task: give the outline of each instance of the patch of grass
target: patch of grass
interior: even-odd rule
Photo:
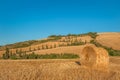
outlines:
[[[18,59],[16,55],[17,54],[14,54],[10,56],[10,59],[14,60]]]
[[[105,48],[108,52],[110,56],[120,56],[120,50],[113,50],[115,49],[105,47]]]
[[[75,46],[84,45],[86,43],[84,42],[75,42],[73,43],[72,43],[68,46]]]
[[[37,55],[39,54],[31,53],[33,54],[27,54],[21,58],[24,59],[72,59],[79,58],[79,56],[75,54],[70,53],[56,54],[57,53],[46,54],[42,55],[44,54],[40,55]]]

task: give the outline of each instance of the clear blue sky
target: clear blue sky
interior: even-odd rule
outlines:
[[[120,0],[0,0],[0,45],[2,45],[16,42],[28,40],[37,39],[43,38],[49,36],[47,35],[56,34],[62,34],[75,33],[96,32],[120,32]]]

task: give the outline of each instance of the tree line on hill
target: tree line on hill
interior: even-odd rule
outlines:
[[[16,49],[15,53],[22,52],[30,52],[40,50],[50,49],[59,47],[68,46],[75,46],[84,45],[88,42],[86,41],[84,42],[80,40],[80,41],[76,39],[74,42],[70,42],[68,41],[65,43],[59,44],[49,45],[47,44],[35,47],[36,48],[28,47],[30,48],[25,51],[22,50],[22,48],[18,49]],[[12,54],[12,51],[11,52]]]
[[[7,47],[6,50],[4,54],[3,54],[1,59],[72,59],[79,58],[79,55],[72,53],[63,53],[59,54],[55,53],[47,54],[35,54],[34,52],[27,54],[26,52],[18,51],[16,52],[18,53],[11,53],[9,49]]]
[[[16,53],[12,53],[12,51],[10,51],[9,50],[11,48],[7,49],[9,48],[6,48],[6,52],[7,53],[3,54],[4,59],[6,57],[7,59],[10,55],[11,56],[14,58],[17,54],[17,56],[20,55],[18,56],[25,55],[26,55],[27,52],[33,52],[37,50],[52,49],[53,48],[67,46],[73,46],[84,45],[88,43],[87,41],[78,40],[77,37],[79,36],[83,36],[87,35],[92,36],[90,37],[94,39],[89,42],[93,44],[94,44],[98,47],[102,47],[106,49],[109,53],[109,55],[114,56],[120,56],[120,50],[115,50],[111,48],[106,47],[100,44],[96,41],[96,37],[98,36],[96,32],[88,32],[90,33],[80,34],[69,34],[65,36],[66,35],[52,35],[47,38],[49,39],[43,40],[39,40],[41,41],[34,40],[23,42],[17,43],[12,45],[16,46],[13,48],[17,48],[29,46],[33,44],[43,43],[46,42],[51,41],[55,41],[61,39],[61,37],[65,37],[66,39],[61,41],[61,42],[65,42],[68,44],[64,45],[66,44],[57,44],[59,45],[55,44],[53,45],[55,46],[50,45],[52,46],[44,45],[40,46],[42,47],[38,46],[39,47],[32,49],[30,46],[28,51],[23,51],[20,49],[21,50],[16,49]],[[72,40],[71,37],[75,37],[75,40]],[[9,54],[8,56],[8,51],[9,51],[9,53]]]
[[[61,35],[54,35],[48,36],[48,38],[44,40],[32,40],[21,42],[16,43],[12,44],[9,44],[4,46],[0,46],[0,50],[6,49],[4,48],[7,47],[10,49],[12,48],[12,49],[25,47],[29,47],[29,46],[43,43],[50,41],[55,41],[59,40],[63,37],[76,36],[76,37],[89,35],[90,36],[93,38],[96,38],[98,36],[96,32],[88,32],[90,33],[79,34],[75,34]]]

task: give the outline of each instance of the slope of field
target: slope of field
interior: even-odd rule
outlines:
[[[104,46],[109,47],[110,47],[116,50],[120,50],[120,33],[100,33],[98,37],[97,36],[97,41]]]
[[[105,72],[94,70],[90,68],[88,68],[79,64],[78,59],[70,60],[72,59],[64,60],[48,60],[16,60],[0,60],[0,80],[119,80],[120,78],[120,64],[117,64],[119,63],[120,63],[120,58],[118,57],[113,57],[115,58],[110,58],[110,63],[109,70],[110,70],[109,72]],[[117,60],[117,63],[116,62]]]
[[[69,53],[76,54],[80,54],[84,46],[68,46],[64,47],[60,47],[51,49],[41,50],[35,51],[36,54],[46,54],[55,53],[59,54],[64,53]]]

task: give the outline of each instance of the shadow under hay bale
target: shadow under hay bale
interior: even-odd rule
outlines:
[[[81,65],[82,65],[92,68],[96,69],[100,69],[104,70],[108,69],[109,61],[109,57],[108,53],[105,49],[98,47],[94,46],[96,45],[90,44],[86,44],[88,45],[84,45],[86,46],[84,47],[80,56],[81,58],[80,57],[81,61]]]
[[[76,61],[74,62],[80,66],[82,64],[78,61]]]

